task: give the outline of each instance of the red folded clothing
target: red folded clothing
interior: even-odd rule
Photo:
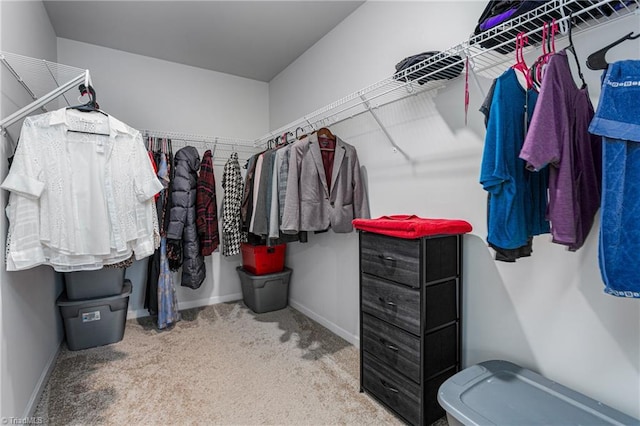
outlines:
[[[391,215],[389,216],[383,216],[376,219],[355,219],[351,222],[355,228],[361,230],[396,237],[410,239],[424,237],[422,236],[449,234],[462,234],[470,232],[472,228],[471,224],[463,220],[453,219],[443,219],[423,218],[413,215]]]

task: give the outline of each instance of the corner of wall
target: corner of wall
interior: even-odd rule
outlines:
[[[63,337],[61,323],[55,302],[57,296],[61,289],[51,269],[42,267],[27,271],[7,273],[3,261],[0,267],[0,373],[0,417],[5,419],[11,417],[18,419],[33,412],[55,360]],[[0,44],[1,50],[35,58],[57,62],[57,49],[56,36],[42,1],[12,2],[0,2]],[[0,117],[5,117],[30,102],[30,98],[10,74],[2,69],[0,76],[2,83],[0,94]],[[7,158],[12,154],[6,139],[3,135],[0,139],[0,181],[8,172]],[[0,222],[0,244],[3,254],[6,243],[7,220],[3,213]],[[6,206],[8,195],[6,191],[1,191],[2,209]],[[20,129],[11,128],[12,135],[18,133]]]

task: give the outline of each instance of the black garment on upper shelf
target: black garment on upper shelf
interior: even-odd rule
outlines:
[[[452,79],[460,75],[464,67],[463,59],[457,55],[443,55],[440,59],[436,56],[442,53],[438,51],[429,51],[405,58],[395,65],[396,72],[393,78],[400,81],[405,81],[416,80],[421,85],[431,81],[448,79]],[[404,71],[432,57],[436,57],[433,62],[419,70],[411,72],[405,75]]]
[[[518,33],[523,32],[527,33],[536,28],[541,29],[545,22],[550,22],[554,19],[560,19],[593,5],[594,1],[576,1],[563,7],[563,13],[558,7],[553,11],[533,17],[520,25],[505,26],[504,30],[495,30],[500,33],[480,42],[480,46],[488,49],[493,48],[500,53],[506,54],[514,51],[515,47],[514,41]],[[531,11],[549,2],[551,0],[491,0],[487,5],[479,18],[478,23],[474,31],[475,36],[504,24],[506,22]],[[612,0],[580,16],[580,21],[605,16],[609,16],[632,2],[627,0]],[[509,18],[497,25],[484,31],[479,27],[487,20],[506,12],[514,8],[514,12]],[[539,43],[542,37],[542,30],[528,35],[530,46]],[[503,46],[495,47],[504,44]]]
[[[478,23],[474,31],[474,36],[482,33],[480,25],[487,20],[503,13],[510,9],[516,9],[507,21],[515,18],[536,8],[541,6],[551,0],[537,0],[515,1],[493,0],[487,4],[479,19]],[[495,51],[505,54],[511,52],[515,49],[515,45],[514,41],[519,32],[529,32],[522,24],[511,28],[505,31],[501,31],[492,37],[484,40],[480,42],[480,46],[484,48],[495,48]],[[539,17],[533,18],[530,23],[526,23],[528,28],[542,28],[544,21],[550,21],[554,18],[558,19],[562,16],[558,12],[554,12]],[[528,35],[530,44],[534,44],[541,41],[541,31]],[[489,31],[504,23],[502,23],[485,31]],[[495,46],[505,43],[503,46],[497,47]]]

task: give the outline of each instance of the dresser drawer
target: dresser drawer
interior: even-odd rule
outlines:
[[[414,381],[420,384],[420,339],[397,328],[387,324],[367,314],[363,314],[363,328],[362,345],[364,350],[374,355],[379,359]]]
[[[455,279],[426,286],[426,298],[425,302],[426,306],[426,319],[425,330],[429,330],[436,327],[455,321],[459,318],[458,294],[458,280]]]
[[[425,379],[448,368],[456,366],[458,362],[458,330],[457,323],[431,333],[426,334],[424,347],[425,355]]]
[[[410,240],[390,237],[372,233],[360,232],[360,241],[361,271],[384,278],[416,288],[420,287],[420,240]]]
[[[371,275],[361,274],[362,310],[416,335],[420,335],[420,291],[405,286],[392,283]]]
[[[459,240],[460,236],[455,235],[436,237],[426,239],[425,258],[425,282],[429,282],[442,279],[456,277],[459,275],[459,266],[458,262],[459,248]]]
[[[363,384],[364,388],[380,399],[384,403],[410,423],[416,425],[420,423],[420,386],[403,377],[376,360],[372,355],[365,352],[363,354]]]

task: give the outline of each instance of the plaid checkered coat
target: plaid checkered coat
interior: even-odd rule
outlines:
[[[200,244],[200,251],[203,256],[211,255],[219,246],[219,237],[215,181],[213,165],[212,152],[208,149],[204,154],[201,163],[197,187],[197,197],[196,201],[197,217],[196,222]]]
[[[224,190],[222,214],[223,218],[222,229],[222,255],[227,256],[231,256],[239,253],[242,240],[240,210],[243,194],[243,184],[242,177],[238,160],[238,154],[234,152],[227,161],[224,167],[222,186]]]

